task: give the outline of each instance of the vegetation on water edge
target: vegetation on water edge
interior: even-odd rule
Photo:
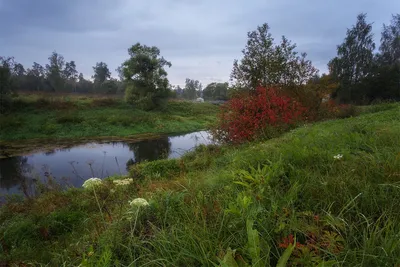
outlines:
[[[14,102],[11,114],[0,115],[0,141],[8,141],[38,138],[49,138],[53,139],[95,137],[110,136],[123,137],[146,133],[163,134],[195,131],[207,128],[209,124],[214,122],[219,107],[208,103],[196,103],[185,101],[170,101],[166,107],[151,111],[145,111],[136,109],[117,98],[102,98],[65,96],[61,97],[33,95],[20,95]]]
[[[395,103],[362,108],[364,113],[357,117],[321,122],[294,129],[278,138],[234,146],[202,146],[180,159],[164,160],[138,164],[130,172],[131,180],[121,177],[113,177],[100,182],[87,183],[85,188],[73,188],[63,192],[51,190],[33,200],[10,199],[0,210],[0,261],[10,263],[95,266],[270,266],[395,266],[400,265],[400,207],[397,202],[400,197],[400,105]]]

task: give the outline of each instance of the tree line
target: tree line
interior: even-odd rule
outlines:
[[[258,86],[282,88],[306,101],[314,99],[317,107],[324,97],[333,98],[342,103],[368,104],[378,99],[400,99],[400,14],[393,15],[389,25],[383,25],[380,42],[379,51],[375,51],[376,46],[373,40],[372,23],[367,22],[365,13],[357,15],[357,23],[348,29],[343,43],[337,46],[337,56],[328,62],[329,73],[320,75],[305,53],[297,53],[295,44],[283,36],[277,45],[266,22],[247,34],[248,39],[241,60],[234,60],[233,69],[231,73],[231,83],[211,83],[204,88],[198,80],[186,79],[184,88],[171,86],[167,77],[167,69],[173,65],[160,55],[160,50],[154,46],[148,46],[137,43],[128,49],[129,58],[116,70],[120,79],[113,79],[106,63],[98,62],[93,68],[93,80],[86,80],[76,69],[75,61],[66,62],[63,56],[54,51],[49,58],[49,63],[44,67],[35,62],[31,68],[26,69],[12,57],[0,57],[0,94],[2,107],[9,102],[10,94],[14,90],[62,92],[103,93],[107,94],[124,93],[126,102],[147,110],[163,105],[169,97],[195,100],[198,96],[208,100],[225,100],[237,92],[254,91]]]
[[[329,73],[320,76],[310,60],[306,59],[307,54],[296,52],[296,45],[283,36],[279,44],[275,44],[267,23],[248,33],[248,40],[241,61],[235,60],[231,75],[232,89],[238,91],[248,91],[255,90],[257,86],[282,88],[300,97],[309,98],[313,95],[320,98],[327,95],[341,103],[368,104],[376,100],[400,100],[400,14],[393,15],[389,25],[383,25],[380,41],[379,52],[375,51],[376,46],[373,39],[372,24],[366,21],[366,14],[362,13],[357,16],[356,24],[348,29],[343,43],[337,46],[337,56],[329,61],[328,65]]]
[[[151,109],[163,104],[166,98],[179,98],[193,100],[204,95],[207,100],[226,99],[228,83],[212,83],[203,90],[200,81],[187,78],[184,88],[171,86],[168,80],[166,68],[171,67],[171,63],[160,56],[160,51],[156,46],[151,47],[137,43],[128,49],[129,58],[116,69],[119,79],[112,78],[111,73],[106,63],[98,61],[93,68],[92,80],[86,79],[82,73],[78,74],[75,61],[66,61],[63,56],[55,51],[48,58],[49,63],[43,66],[35,61],[31,68],[26,69],[22,64],[15,61],[14,57],[0,57],[0,92],[2,110],[11,103],[11,93],[20,91],[41,92],[70,93],[125,94],[126,101],[144,109]]]
[[[3,74],[2,83],[7,83],[8,90],[21,91],[34,91],[57,92],[100,93],[113,94],[122,90],[122,82],[111,77],[111,73],[106,63],[102,62],[97,62],[93,69],[92,81],[85,79],[82,73],[78,73],[75,61],[66,61],[62,55],[54,51],[48,58],[49,62],[44,67],[35,61],[31,67],[26,69],[22,64],[15,61],[14,57],[0,57],[0,66]]]

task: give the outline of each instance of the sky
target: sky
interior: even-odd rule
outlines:
[[[240,59],[247,40],[247,32],[254,30],[263,23],[268,23],[273,37],[278,42],[283,34],[297,45],[297,52],[307,52],[309,58],[321,73],[326,72],[328,61],[336,55],[336,46],[342,42],[348,28],[355,24],[357,13],[366,12],[368,21],[373,22],[373,31],[378,45],[383,23],[388,24],[393,13],[400,12],[400,0],[333,0],[329,1],[313,0],[197,0],[35,0],[0,0],[0,56],[13,56],[28,69],[35,62],[45,65],[50,54],[55,51],[64,56],[66,61],[75,60],[78,71],[88,78],[93,74],[92,66],[101,61],[106,62],[114,77],[118,77],[115,70],[128,56],[127,49],[138,42],[150,46],[157,46],[161,51],[161,55],[173,64],[167,71],[170,84],[183,86],[186,78],[196,79],[205,85],[211,82],[228,82],[234,59]]]

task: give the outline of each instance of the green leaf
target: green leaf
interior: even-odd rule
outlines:
[[[236,250],[232,250],[231,248],[228,248],[226,253],[224,257],[220,262],[220,267],[239,267],[239,266],[236,261],[234,257],[235,255]]]
[[[247,231],[248,239],[247,248],[249,253],[252,260],[252,266],[257,267],[261,267],[266,266],[261,259],[260,254],[260,245],[259,232],[255,229],[253,229],[253,227],[254,221],[248,219],[246,222]]]

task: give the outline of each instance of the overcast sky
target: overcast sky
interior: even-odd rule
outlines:
[[[400,0],[233,0],[51,0],[0,0],[0,56],[12,56],[27,68],[35,61],[45,66],[48,57],[54,50],[63,55],[67,61],[74,60],[77,65],[77,70],[89,78],[92,74],[92,67],[97,62],[102,61],[107,63],[114,76],[116,76],[115,70],[128,56],[126,49],[137,42],[151,46],[159,47],[163,56],[173,64],[168,70],[170,83],[183,85],[185,78],[199,79],[204,85],[212,82],[228,81],[234,59],[240,57],[246,42],[247,33],[266,21],[270,26],[273,37],[278,41],[282,34],[297,44],[299,52],[306,52],[316,67],[325,72],[327,63],[336,54],[336,47],[345,37],[346,29],[354,24],[358,13],[366,11],[368,20],[374,23],[375,40],[379,41],[382,24],[389,23],[392,13],[400,13]]]

